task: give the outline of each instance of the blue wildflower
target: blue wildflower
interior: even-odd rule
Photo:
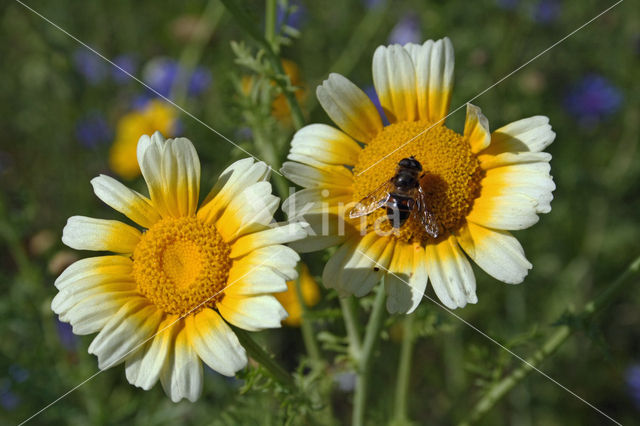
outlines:
[[[364,6],[367,10],[375,9],[383,5],[386,1],[387,0],[362,0],[362,2]]]
[[[283,8],[279,1],[278,3],[276,13],[276,28],[280,28],[283,24],[297,30],[302,26],[307,16],[307,11],[305,6],[301,2],[294,0],[289,3],[288,11],[286,8]]]
[[[188,87],[188,94],[193,96],[198,95],[205,91],[210,85],[212,80],[211,73],[206,68],[202,67],[196,67],[192,72],[189,82]]]
[[[101,144],[109,142],[112,138],[112,131],[103,115],[98,112],[92,112],[77,121],[75,132],[77,140],[86,148],[95,148]]]
[[[29,371],[18,365],[14,364],[9,367],[9,368],[8,372],[11,377],[15,383],[22,383],[26,381],[29,377],[30,376]]]
[[[143,73],[143,80],[152,88],[163,96],[167,97],[169,96],[173,85],[178,74],[179,68],[178,62],[173,59],[167,58],[155,58],[147,64]]]
[[[137,70],[137,62],[136,58],[131,55],[124,54],[116,57],[113,61],[118,67],[112,67],[112,77],[116,83],[121,84],[129,82],[130,78],[128,74],[134,75]]]
[[[520,0],[496,0],[496,4],[501,8],[505,10],[515,10],[519,4]]]
[[[165,97],[169,97],[172,89],[177,80],[183,73],[187,72],[176,60],[169,58],[158,58],[151,61],[147,64],[143,73],[143,80],[153,89]],[[211,74],[205,67],[196,67],[191,73],[188,83],[187,92],[190,95],[198,95],[205,91],[209,86],[212,80]]]
[[[73,61],[76,71],[82,75],[90,84],[94,85],[103,81],[108,76],[108,67],[104,60],[92,52],[84,48],[78,48],[73,55]]]
[[[389,44],[398,44],[403,45],[407,43],[419,43],[422,41],[422,37],[420,27],[420,23],[418,18],[414,13],[409,13],[404,15],[391,31],[388,40]]]
[[[557,0],[542,0],[534,6],[533,15],[533,19],[537,22],[543,24],[548,24],[553,22],[557,20],[560,14],[561,10],[560,5]]]
[[[9,411],[14,409],[18,406],[20,402],[20,398],[16,394],[12,392],[11,387],[11,382],[7,379],[3,379],[0,383],[0,404],[4,409]]]
[[[626,380],[630,395],[635,404],[638,409],[640,409],[640,365],[635,365],[627,369]]]
[[[605,77],[596,74],[592,74],[584,77],[568,94],[565,99],[565,105],[568,111],[581,122],[585,123],[598,121],[612,115],[620,108],[623,98],[621,91],[609,82]]]

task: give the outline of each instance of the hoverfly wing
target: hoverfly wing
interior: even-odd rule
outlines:
[[[426,195],[420,186],[418,188],[417,207],[414,211],[418,216],[426,232],[433,238],[437,238],[440,233],[440,228],[438,224],[435,216],[427,207],[426,199]]]
[[[349,218],[355,218],[360,217],[371,213],[381,207],[385,205],[395,187],[391,181],[391,180],[385,182],[371,193],[359,201],[349,212]]]

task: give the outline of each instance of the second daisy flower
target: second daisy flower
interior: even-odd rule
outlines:
[[[542,151],[556,138],[547,117],[536,116],[520,120],[490,132],[488,121],[478,107],[468,104],[464,132],[458,133],[443,125],[449,107],[453,83],[454,53],[450,40],[446,38],[421,44],[380,46],[373,56],[373,81],[383,110],[390,124],[385,127],[375,106],[363,91],[345,77],[334,73],[316,90],[320,104],[340,129],[321,124],[313,124],[303,128],[294,136],[288,162],[283,165],[282,173],[304,189],[286,200],[284,208],[291,216],[303,216],[312,226],[313,234],[295,247],[301,251],[311,251],[341,244],[324,269],[323,283],[343,294],[366,295],[384,274],[388,309],[392,313],[410,313],[418,306],[429,280],[443,305],[454,308],[477,302],[476,283],[469,258],[495,278],[508,283],[521,283],[531,266],[519,242],[507,231],[527,228],[538,221],[538,214],[549,212],[555,186],[549,172],[551,155]],[[426,207],[433,213],[441,232],[434,240],[414,215],[396,231],[390,228],[382,235],[374,230],[375,221],[385,214],[383,207],[366,217],[365,221],[349,219],[347,207],[365,197],[393,176],[399,161],[414,155],[425,172],[419,183],[426,195]]]

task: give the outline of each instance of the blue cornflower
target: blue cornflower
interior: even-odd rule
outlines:
[[[203,67],[196,67],[193,71],[190,78],[188,86],[188,94],[192,96],[198,95],[202,93],[210,86],[212,79],[211,74],[209,70]]]
[[[389,44],[398,44],[403,45],[407,43],[419,43],[422,41],[422,37],[420,27],[420,23],[418,17],[412,13],[406,13],[393,28],[390,33],[388,40]]]
[[[179,71],[179,67],[178,62],[170,58],[157,58],[150,61],[145,67],[143,74],[143,80],[152,88],[163,96],[168,97]]]
[[[129,75],[125,74],[128,73],[132,75],[136,73],[138,64],[136,59],[133,55],[124,54],[116,57],[113,61],[117,66],[123,69],[126,73],[116,67],[112,67],[112,77],[116,83],[122,84],[127,83],[130,79]]]
[[[580,122],[587,123],[601,120],[613,114],[620,108],[623,98],[621,91],[601,75],[591,74],[586,76],[572,88],[565,98],[565,105],[568,111]]]
[[[534,21],[542,24],[546,24],[551,23],[557,20],[561,12],[561,6],[557,0],[542,0],[534,6],[533,17]]]
[[[638,409],[640,409],[640,365],[635,365],[627,369],[626,380],[630,395],[635,404]]]
[[[496,0],[496,4],[501,8],[507,10],[515,10],[519,4],[520,0]]]
[[[147,84],[163,96],[168,97],[171,93],[172,88],[181,74],[186,72],[175,59],[168,58],[156,58],[147,64],[143,72],[143,79]],[[208,88],[212,79],[211,74],[205,67],[197,67],[192,71],[188,82],[187,93],[192,96],[200,94]]]
[[[84,48],[78,48],[73,54],[73,61],[75,69],[91,84],[94,85],[103,81],[108,76],[108,67],[104,60],[102,59],[94,53]]]
[[[280,2],[278,2],[276,13],[276,27],[280,28],[283,24],[294,29],[299,30],[306,19],[307,15],[307,11],[305,6],[300,2],[296,0],[290,2],[288,15],[286,15],[287,10],[281,6]]]
[[[16,394],[12,392],[11,387],[11,383],[9,379],[3,379],[0,383],[0,405],[6,410],[10,411],[14,409],[18,406],[20,402],[20,398]]]
[[[76,122],[76,128],[75,132],[77,140],[86,148],[95,148],[101,144],[109,142],[112,138],[112,131],[103,115],[98,112],[92,112]]]

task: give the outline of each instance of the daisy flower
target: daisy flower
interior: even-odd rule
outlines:
[[[445,39],[417,44],[379,46],[373,57],[373,80],[383,111],[390,123],[386,127],[370,98],[348,79],[333,73],[316,90],[320,104],[339,129],[323,124],[310,124],[295,133],[282,173],[304,189],[291,196],[282,207],[289,215],[305,217],[311,226],[312,235],[295,246],[302,252],[340,245],[325,266],[322,282],[342,294],[366,295],[384,274],[388,310],[393,313],[410,313],[419,305],[429,279],[438,298],[450,309],[477,302],[475,278],[469,258],[494,278],[507,283],[521,283],[531,267],[518,240],[507,231],[525,229],[538,222],[538,214],[549,212],[554,184],[550,173],[550,154],[542,152],[555,138],[547,117],[538,116],[522,119],[490,132],[488,120],[477,106],[468,104],[464,129],[460,134],[442,124],[448,111],[453,83],[454,55],[450,39]],[[433,214],[441,232],[436,239],[429,235],[417,215],[413,215],[398,229],[392,229],[383,207],[362,218],[350,219],[348,213],[351,206],[373,192],[392,177],[400,160],[414,155],[424,170],[419,184],[426,195],[426,208]],[[376,223],[380,224],[380,232],[374,232]]]
[[[302,223],[276,227],[270,225],[280,200],[271,194],[268,166],[249,158],[238,161],[224,171],[213,189],[199,208],[200,163],[192,143],[184,138],[165,140],[157,131],[152,137],[141,136],[137,149],[137,157],[150,194],[150,199],[103,174],[91,181],[97,196],[108,205],[126,216],[146,231],[119,221],[75,216],[69,219],[63,231],[62,241],[71,248],[115,253],[80,260],[68,267],[55,282],[59,292],[52,301],[52,308],[62,321],[71,323],[75,334],[84,335],[98,332],[88,350],[97,356],[100,369],[107,369],[124,361],[128,382],[147,391],[159,380],[168,396],[175,402],[183,398],[195,401],[201,393],[203,376],[202,361],[221,374],[231,376],[247,364],[247,355],[229,324],[252,331],[279,326],[287,314],[271,293],[286,291],[286,281],[296,277],[295,266],[300,257],[283,244],[307,235]]]

